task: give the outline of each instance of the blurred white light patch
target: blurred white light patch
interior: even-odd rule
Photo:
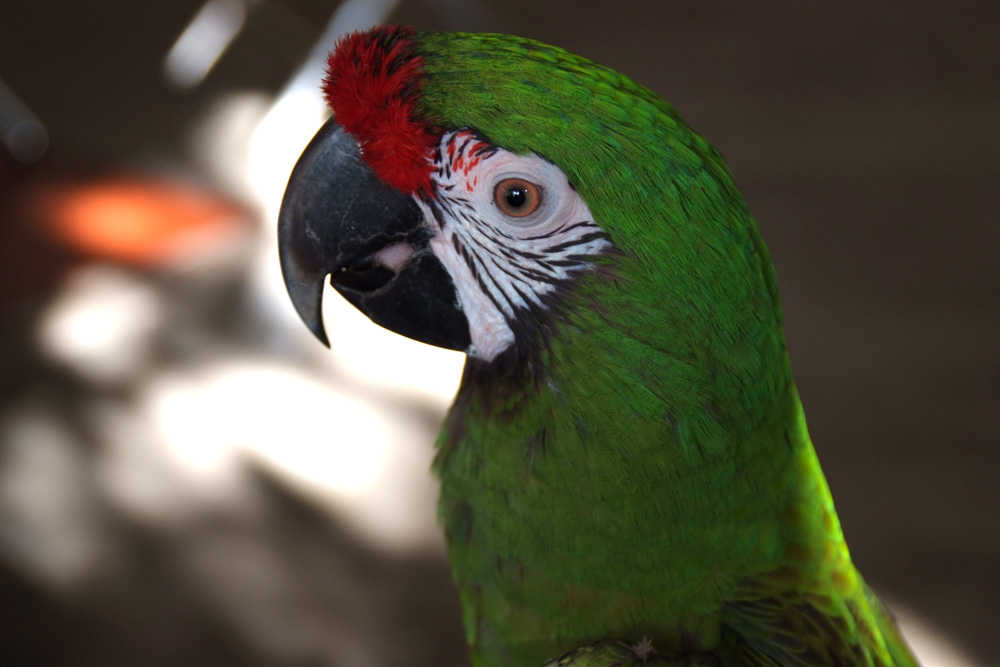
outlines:
[[[258,91],[239,91],[221,94],[211,101],[205,113],[194,123],[188,126],[186,139],[187,149],[201,165],[211,173],[213,180],[240,199],[255,205],[259,204],[258,196],[250,177],[250,138],[272,105],[272,96]],[[280,185],[287,181],[287,173]]]
[[[187,91],[201,83],[242,28],[246,18],[246,7],[243,0],[210,0],[205,3],[168,52],[164,65],[164,74],[168,82],[178,90]]]
[[[465,353],[435,347],[411,340],[375,324],[328,285],[324,291],[323,308],[325,325],[331,345],[330,351],[317,347],[335,371],[352,376],[357,382],[385,388],[385,392],[404,392],[407,396],[431,401],[443,411],[451,405],[460,380],[465,360]],[[311,336],[302,323],[299,327]]]
[[[132,377],[142,369],[149,360],[153,335],[163,319],[163,303],[154,290],[123,270],[104,265],[91,265],[77,270],[70,275],[63,288],[39,320],[38,340],[42,353],[54,361],[68,367],[86,379],[99,384],[122,382]]]
[[[268,219],[276,221],[282,197],[291,171],[303,150],[329,114],[318,88],[323,77],[320,70],[319,77],[303,87],[293,87],[286,91],[269,110],[252,134],[249,145],[249,180],[263,207]]]
[[[193,478],[226,480],[232,478],[232,468],[240,469],[241,458],[246,455],[279,477],[294,489],[347,522],[355,531],[385,547],[407,549],[440,542],[434,516],[436,486],[429,473],[432,433],[424,434],[425,444],[408,436],[416,430],[391,411],[332,388],[329,381],[293,367],[255,358],[234,358],[153,379],[143,397],[143,410],[150,419],[158,438],[178,469]]]
[[[101,534],[101,507],[89,483],[86,448],[69,426],[56,416],[43,404],[20,403],[5,411],[0,422],[0,451],[2,458],[0,469],[0,553],[5,561],[12,562],[35,579],[57,588],[71,587],[86,582],[99,573],[109,553]]]
[[[329,113],[321,92],[321,83],[324,77],[326,58],[340,37],[350,32],[368,28],[384,21],[397,5],[399,0],[345,0],[339,6],[305,61],[281,92],[272,107],[253,134],[250,149],[250,167],[251,181],[261,195],[266,214],[271,219],[276,219],[283,191],[291,170],[302,151]]]
[[[880,594],[880,596],[891,611],[901,631],[921,663],[925,667],[986,667],[963,653],[947,636],[924,620],[912,610]]]

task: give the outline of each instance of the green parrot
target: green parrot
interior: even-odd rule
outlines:
[[[720,154],[657,95],[611,69],[532,40],[503,35],[419,32],[405,27],[379,27],[344,37],[330,56],[323,90],[335,116],[317,133],[292,172],[279,217],[279,255],[290,298],[309,328],[327,345],[320,308],[325,280],[376,323],[416,340],[467,353],[461,384],[436,445],[435,471],[442,483],[439,508],[474,666],[749,665],[917,665],[916,660],[885,610],[854,566],[807,428],[786,351],[776,279],[767,250]]]

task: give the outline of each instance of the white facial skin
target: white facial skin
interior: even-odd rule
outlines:
[[[531,308],[545,308],[541,298],[579,271],[592,267],[587,258],[596,256],[611,247],[585,204],[558,167],[534,155],[520,156],[490,145],[470,131],[458,131],[442,136],[436,171],[432,178],[436,196],[430,203],[416,199],[435,235],[429,246],[453,278],[463,312],[468,320],[472,342],[468,355],[490,361],[514,343],[515,335],[508,322]],[[395,244],[380,251],[378,261],[388,268],[397,269],[413,253],[408,244]],[[511,207],[506,195],[511,187],[538,195],[537,201],[531,198],[521,207]]]

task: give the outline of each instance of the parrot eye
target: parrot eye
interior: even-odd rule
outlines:
[[[517,218],[523,218],[537,211],[541,204],[542,198],[542,192],[541,187],[537,185],[520,178],[508,178],[499,182],[494,189],[494,202],[505,215]]]

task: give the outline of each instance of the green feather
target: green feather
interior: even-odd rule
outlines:
[[[632,644],[618,640],[607,640],[583,646],[568,652],[557,659],[547,662],[544,667],[719,667],[720,663],[715,656],[700,654],[674,655],[670,656],[659,655],[645,640]]]
[[[568,651],[584,651],[554,664],[577,665],[633,664],[628,656],[595,661],[581,648],[613,637],[650,638],[662,656],[708,655],[720,665],[916,665],[914,658],[852,564],[823,474],[811,444],[785,349],[776,281],[768,252],[720,154],[654,93],[611,70],[553,47],[509,36],[423,33],[414,38],[425,67],[419,110],[444,129],[473,128],[507,151],[538,154],[562,169],[619,251],[579,278],[534,339],[493,363],[469,359],[457,399],[439,441],[435,468],[442,482],[440,510],[464,613],[465,630],[475,665],[539,665]]]

